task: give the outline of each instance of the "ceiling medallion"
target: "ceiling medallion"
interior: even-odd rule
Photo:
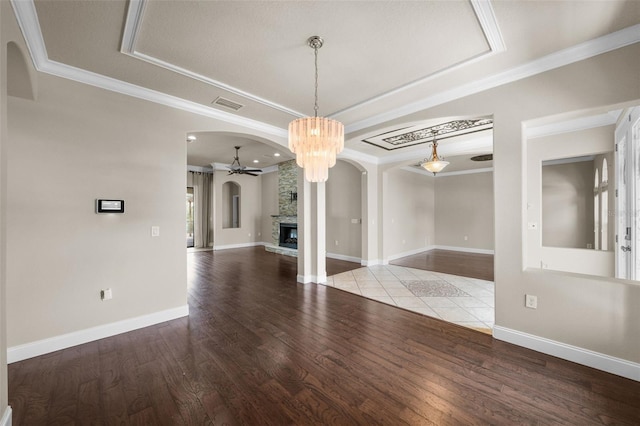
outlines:
[[[439,141],[440,140],[491,129],[493,128],[493,119],[475,119],[455,120],[445,123],[426,127],[420,126],[415,126],[396,130],[365,139],[362,141],[387,150],[392,150],[430,142],[433,132],[437,132]]]

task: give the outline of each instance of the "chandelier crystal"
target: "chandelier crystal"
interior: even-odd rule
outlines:
[[[318,116],[318,50],[323,44],[323,40],[316,35],[308,39],[307,44],[314,49],[315,59],[315,102],[314,106],[315,116],[296,119],[289,124],[289,148],[296,156],[296,163],[304,169],[305,179],[310,182],[325,182],[328,178],[328,169],[336,164],[336,156],[344,149],[344,127],[342,123],[332,119]]]
[[[428,171],[433,173],[435,177],[435,175],[443,170],[449,163],[442,158],[438,156],[437,152],[437,148],[438,144],[436,139],[437,131],[433,130],[432,154],[429,160],[425,159],[421,166]]]

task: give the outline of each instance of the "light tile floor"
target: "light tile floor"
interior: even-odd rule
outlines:
[[[392,265],[379,266],[365,267],[328,277],[326,285],[408,310],[485,332],[490,334],[494,324],[494,282]]]

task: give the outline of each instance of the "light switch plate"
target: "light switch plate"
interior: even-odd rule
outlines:
[[[151,236],[154,237],[158,237],[160,234],[160,230],[159,226],[152,226],[151,229]]]

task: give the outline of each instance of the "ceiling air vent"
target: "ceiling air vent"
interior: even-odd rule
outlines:
[[[212,103],[212,104],[222,106],[233,110],[236,111],[245,106],[243,105],[235,102],[228,99],[221,97],[217,97]]]
[[[472,161],[489,161],[493,160],[493,154],[485,154],[483,155],[479,155],[471,158]]]

